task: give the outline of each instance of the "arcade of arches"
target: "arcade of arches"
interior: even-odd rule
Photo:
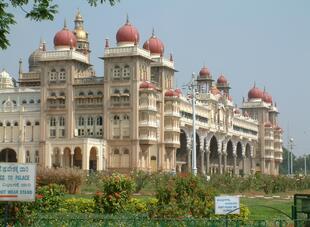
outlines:
[[[206,136],[205,138],[196,134],[196,160],[198,173],[205,174],[219,174],[226,173],[238,175],[248,175],[255,172],[254,156],[253,155],[254,145],[248,141],[245,141],[228,138],[220,140],[220,136],[214,135],[210,137]],[[180,137],[180,148],[177,149],[176,156],[176,172],[191,172],[191,143],[190,145],[191,137],[183,130],[181,130]]]

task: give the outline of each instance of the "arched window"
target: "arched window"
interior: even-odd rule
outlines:
[[[127,89],[124,89],[123,93],[125,94],[129,94],[129,89],[125,88]]]
[[[123,79],[128,80],[130,79],[130,69],[129,65],[127,65],[124,67],[123,74]]]
[[[38,99],[37,101],[38,105],[40,103],[40,99]]]
[[[6,126],[11,126],[11,124],[12,123],[8,122],[7,121]]]
[[[65,118],[61,116],[60,118],[59,116],[59,126],[65,126]]]
[[[57,93],[53,92],[52,91],[51,96],[55,97],[57,95],[55,94]]]
[[[113,120],[114,118],[114,124],[118,124],[118,123],[120,119],[121,118],[117,115],[114,115]]]
[[[62,68],[60,71],[59,76],[59,80],[63,80],[61,81],[66,80],[66,74],[65,69]]]
[[[120,94],[120,90],[118,89],[114,89],[114,94]]]
[[[104,94],[100,91],[98,91],[97,94],[98,96],[102,96]]]
[[[98,116],[100,117],[97,117],[97,125],[102,125],[102,116]]]
[[[37,121],[35,123],[36,126],[40,125],[40,123],[41,122]]]
[[[50,120],[50,126],[56,126],[56,118],[55,117],[51,117]]]
[[[28,102],[31,104],[35,103],[34,102],[34,100],[32,99]]]
[[[3,123],[1,121],[0,123],[0,127],[3,127]]]
[[[83,91],[82,90],[79,94],[79,96],[84,96],[85,95]]]
[[[129,150],[127,149],[126,148],[123,152],[124,155],[129,155]]]
[[[80,126],[84,126],[84,117],[80,116],[78,122],[79,127]]]
[[[88,93],[89,96],[92,96],[93,94],[92,90],[91,92],[90,90]]]
[[[12,100],[13,104],[16,105],[16,101],[14,100]]]
[[[14,126],[18,126],[18,122],[14,122]]]
[[[31,126],[31,122],[29,121],[27,121],[26,124],[26,126]]]
[[[57,73],[55,69],[52,69],[50,73],[50,81],[56,81],[57,79]]]
[[[23,99],[22,104],[27,104],[27,102],[28,101],[24,100]]]
[[[120,66],[116,65],[113,70],[113,79],[119,80],[121,77],[121,70]]]
[[[93,125],[94,121],[93,123],[93,117],[88,117],[87,122],[88,125]]]
[[[119,149],[115,149],[113,153],[115,154],[113,155],[119,155],[120,154]]]
[[[60,92],[59,96],[60,95],[61,96],[65,96],[65,93],[64,92]]]
[[[30,161],[30,153],[28,149],[26,152],[26,163],[30,163],[31,159]]]
[[[39,163],[39,152],[37,149],[35,152],[35,162],[38,163]]]
[[[123,120],[129,120],[129,115],[126,114],[123,116]]]

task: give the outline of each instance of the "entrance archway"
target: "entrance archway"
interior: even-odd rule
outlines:
[[[241,142],[238,142],[237,145],[237,164],[239,172],[239,175],[243,176],[244,172],[243,171],[243,165],[242,161],[243,163],[242,150],[242,146]]]
[[[180,148],[177,149],[176,154],[176,160],[177,164],[180,163],[181,163],[182,167],[181,168],[181,172],[187,172],[188,170],[188,162],[187,145],[187,137],[185,131],[181,130],[180,133]]]
[[[60,149],[58,148],[54,148],[52,156],[52,166],[56,168],[57,167],[61,167],[61,158]]]
[[[63,158],[62,156],[63,160],[63,167],[71,167],[71,152],[70,148],[65,148],[63,154]]]
[[[97,149],[94,147],[92,147],[90,151],[89,162],[89,170],[91,170],[96,171],[97,169]]]
[[[233,149],[233,145],[230,139],[227,144],[227,164],[228,172],[232,174],[233,172],[234,160]]]
[[[4,148],[6,149],[1,150],[0,155],[0,162],[17,162],[17,157],[16,153],[13,149],[9,148]]]
[[[211,174],[216,173],[219,171],[218,168],[219,167],[218,165],[219,161],[218,146],[217,140],[215,136],[213,136],[210,141],[210,172]]]
[[[81,170],[82,166],[82,152],[80,147],[76,147],[74,150],[73,161],[73,166],[76,167],[80,168]]]
[[[251,174],[252,164],[251,149],[250,145],[248,144],[247,143],[245,153],[244,168],[244,173],[247,174]]]

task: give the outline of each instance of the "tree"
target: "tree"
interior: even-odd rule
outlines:
[[[298,156],[298,157],[293,154],[293,168],[294,174],[304,174],[304,156]],[[287,171],[288,165],[288,154],[290,154],[287,149],[288,148],[283,147],[283,156],[282,154],[283,159],[282,163],[280,165],[279,169],[279,173],[285,175],[289,172]],[[310,155],[308,155],[306,156],[307,172],[309,172],[310,174]]]
[[[58,5],[54,4],[53,0],[31,0],[33,1],[25,0],[0,0],[0,48],[5,49],[11,45],[7,37],[10,32],[10,27],[15,24],[16,24],[15,17],[12,13],[8,12],[8,8],[11,7],[18,8],[24,13],[26,18],[37,21],[48,20],[53,20],[58,11]],[[99,4],[102,4],[106,2],[112,6],[117,2],[121,0],[86,0],[91,6],[95,7]],[[30,7],[29,11],[24,8],[26,7]]]

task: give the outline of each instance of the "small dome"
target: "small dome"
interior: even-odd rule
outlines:
[[[271,128],[272,126],[273,125],[269,122],[266,122],[264,125],[264,127]]]
[[[208,68],[204,66],[205,67],[202,67],[199,73],[199,76],[202,78],[211,78],[210,72]]]
[[[234,114],[240,114],[240,110],[237,108],[235,109],[234,110]]]
[[[182,94],[182,90],[179,88],[178,88],[174,90],[176,91],[175,92],[179,94],[180,96]]]
[[[143,48],[150,51],[151,54],[158,54],[162,56],[164,52],[164,45],[161,40],[154,35],[154,31],[153,30],[152,36],[144,43]]]
[[[147,81],[145,81],[141,83],[140,86],[141,89],[154,89],[155,88],[154,84],[151,83]]]
[[[13,88],[14,86],[13,78],[10,76],[8,72],[7,72],[3,69],[1,73],[0,74],[0,88]]]
[[[76,47],[77,45],[77,41],[75,35],[70,31],[68,29],[65,24],[63,29],[57,32],[55,36],[54,37],[54,46],[57,47]]]
[[[117,31],[116,37],[117,43],[132,43],[137,44],[139,41],[139,33],[137,29],[129,22],[128,17],[127,20],[125,24]]]
[[[248,99],[262,99],[263,95],[263,91],[262,90],[258,88],[254,85],[252,89],[249,90],[248,95]]]
[[[220,90],[215,86],[212,86],[210,90],[210,91],[213,95],[217,95],[221,94]]]
[[[227,84],[228,81],[227,80],[222,73],[217,80],[217,83],[220,84]]]
[[[272,103],[272,96],[266,92],[264,90],[263,95],[263,97],[262,98],[264,102],[268,103]]]
[[[170,97],[179,97],[179,93],[175,92],[173,89],[169,89],[171,90],[167,90],[165,93],[165,96]]]
[[[86,40],[87,38],[87,33],[82,29],[77,29],[76,28],[75,33],[77,40]]]
[[[32,71],[38,71],[36,70],[40,67],[39,66],[40,59],[43,53],[44,52],[41,44],[40,43],[40,47],[33,52],[29,57],[28,59],[29,69],[30,73]]]

